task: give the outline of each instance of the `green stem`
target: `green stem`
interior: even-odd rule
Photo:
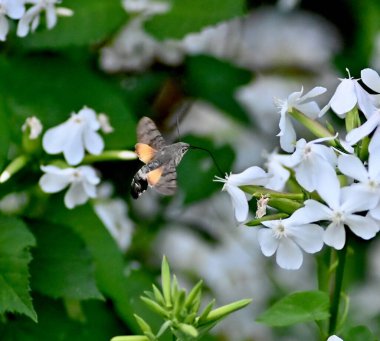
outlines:
[[[279,192],[272,190],[268,189],[264,187],[249,185],[245,185],[247,186],[240,186],[241,189],[245,192],[249,194],[250,194],[256,198],[260,198],[262,195],[266,196],[270,198],[281,198],[295,200],[299,200],[301,201],[305,199],[305,197],[304,193],[287,193]]]
[[[330,306],[329,334],[330,335],[334,334],[336,329],[338,317],[340,300],[341,298],[341,294],[343,283],[344,272],[346,261],[348,239],[346,243],[342,250],[337,252],[338,260],[338,264],[336,269],[335,278],[335,283],[332,294]]]
[[[133,160],[137,158],[137,156],[134,151],[124,150],[108,150],[110,151],[105,151],[102,153],[98,155],[86,155],[83,160],[84,165],[85,164],[104,161],[112,161],[129,160]]]
[[[293,108],[291,112],[289,114],[295,119],[303,125],[312,133],[317,137],[319,138],[330,137],[334,137],[334,136],[331,132],[318,122],[310,118],[298,110],[294,108]],[[336,147],[337,146],[335,141],[330,139],[329,144]]]
[[[3,183],[10,179],[12,176],[26,166],[29,161],[30,161],[30,157],[26,155],[21,155],[14,159],[5,169],[0,175],[0,183]]]

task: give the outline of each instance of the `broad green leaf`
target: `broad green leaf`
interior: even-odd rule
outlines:
[[[212,195],[213,193],[222,189],[220,183],[213,182],[214,176],[216,175],[221,176],[218,171],[214,163],[212,158],[208,152],[194,149],[187,152],[178,168],[178,179],[179,187],[185,194],[185,198],[184,202],[187,204],[206,198]],[[234,154],[232,148],[227,145],[221,146],[216,148],[210,140],[197,138],[189,136],[189,137],[184,138],[184,141],[193,145],[208,149],[212,154],[223,173],[230,170],[234,159]]]
[[[327,319],[329,316],[329,298],[327,293],[319,291],[307,291],[303,292],[297,292],[289,295],[277,302],[257,318],[257,321],[270,326],[286,326],[298,323]]]
[[[61,300],[56,300],[37,295],[32,298],[39,316],[39,323],[36,324],[25,318],[17,316],[13,320],[8,320],[6,324],[0,324],[0,340],[45,341],[49,340],[76,341],[101,341],[110,340],[113,336],[125,333],[125,328],[110,307],[105,302],[91,300],[82,302],[81,306],[82,320],[75,320],[69,317]]]
[[[187,90],[192,96],[201,98],[212,103],[228,115],[244,123],[248,123],[249,119],[246,113],[235,99],[235,95],[237,88],[249,82],[252,78],[251,73],[243,69],[237,67],[227,62],[208,56],[200,55],[196,56],[188,57],[185,63],[185,83]]]
[[[213,25],[218,23],[244,14],[245,0],[225,0],[221,1],[217,0],[173,0],[171,11],[164,14],[154,16],[146,25],[146,30],[158,39],[172,38],[173,39],[180,39],[189,33],[198,31],[206,26]]]
[[[32,286],[33,289],[53,298],[57,298],[62,297],[68,299],[84,300],[93,298],[102,300],[102,296],[96,286],[93,261],[82,240],[68,228],[63,225],[58,225],[46,223],[36,223],[30,225],[37,240],[37,247],[33,252],[33,260],[31,264]]]
[[[21,40],[20,44],[25,47],[36,49],[58,49],[76,46],[82,46],[101,43],[117,30],[126,20],[127,16],[121,5],[121,0],[64,0],[61,4],[62,7],[67,7],[74,11],[74,15],[70,17],[59,17],[57,25],[52,30],[48,30],[42,23],[38,31]]]
[[[10,60],[0,59],[0,88],[4,88],[5,92],[0,94],[0,102],[4,101],[9,124],[15,140],[21,141],[21,127],[27,117],[34,115],[41,120],[45,130],[68,119],[71,113],[79,111],[85,105],[92,108],[97,112],[106,113],[110,118],[110,122],[116,131],[105,136],[105,144],[107,149],[115,149],[129,147],[135,143],[135,123],[128,106],[124,101],[121,90],[114,85],[98,75],[85,64],[75,63],[63,58],[55,57],[30,57],[26,59],[16,59]]]
[[[153,279],[149,277],[142,271],[131,271],[126,275],[126,264],[124,263],[122,255],[115,242],[95,214],[91,207],[88,205],[78,207],[73,210],[67,210],[63,205],[61,197],[58,196],[50,200],[49,214],[47,218],[52,222],[58,224],[64,224],[69,227],[80,236],[85,243],[93,258],[95,263],[95,273],[98,287],[104,295],[112,300],[115,308],[120,316],[134,332],[139,333],[140,329],[132,314],[137,314],[144,317],[153,330],[157,330],[162,322],[155,314],[150,311],[140,299],[140,297],[144,290],[149,290]]]
[[[362,340],[369,341],[374,341],[378,340],[370,330],[365,326],[357,326],[348,330],[345,334],[345,335],[343,339],[346,341],[364,341]]]
[[[32,258],[29,249],[30,247],[35,246],[35,239],[21,220],[13,218],[0,217],[0,314],[11,312],[25,315],[29,317],[35,322],[37,322],[37,316],[32,304],[30,294],[28,265]]]

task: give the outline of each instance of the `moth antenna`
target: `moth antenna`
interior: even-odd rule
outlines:
[[[215,158],[213,154],[208,149],[196,146],[194,146],[190,145],[190,149],[196,149],[205,151],[209,154],[213,161],[218,171],[222,178],[224,178],[224,175]]]

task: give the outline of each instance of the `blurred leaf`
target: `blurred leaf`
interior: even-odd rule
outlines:
[[[10,140],[10,134],[9,119],[7,115],[5,107],[4,102],[0,100],[0,171],[2,171],[3,170],[5,165],[5,161],[7,157]],[[0,81],[0,93],[4,93],[3,84],[2,85]]]
[[[192,96],[201,98],[210,102],[218,107],[228,115],[235,119],[237,119],[244,123],[248,123],[249,119],[247,115],[235,98],[235,93],[237,88],[249,82],[252,77],[251,73],[243,69],[237,67],[229,63],[210,56],[199,55],[199,56],[188,57],[185,64],[186,70],[185,78],[187,90]]]
[[[209,197],[213,193],[222,189],[221,185],[212,181],[215,175],[221,176],[218,171],[210,155],[205,151],[195,149],[187,152],[178,168],[178,180],[180,189],[185,193],[185,198],[184,203],[187,204]],[[207,149],[211,152],[222,171],[230,170],[234,159],[234,154],[233,150],[230,146],[226,145],[216,148],[210,140],[192,137],[188,137],[184,138],[184,142]]]
[[[123,328],[121,323],[104,302],[96,301],[90,301],[82,302],[81,306],[85,317],[84,321],[75,321],[69,318],[61,301],[55,300],[41,296],[35,296],[34,301],[39,318],[39,324],[34,324],[24,318],[18,317],[8,321],[5,325],[0,324],[0,340],[46,341],[50,340],[73,341],[99,341],[110,340],[112,336],[125,332],[125,328]]]
[[[95,271],[98,286],[102,293],[111,299],[120,316],[128,325],[132,331],[139,333],[140,329],[132,314],[137,314],[146,320],[154,330],[158,330],[161,320],[156,317],[144,304],[140,299],[142,292],[151,288],[152,278],[148,277],[143,271],[132,271],[127,274],[126,264],[124,264],[123,257],[115,242],[97,217],[92,209],[88,204],[69,211],[64,207],[62,202],[53,199],[63,200],[58,196],[50,200],[49,215],[48,219],[53,222],[59,224],[63,223],[71,228],[82,238],[91,254],[94,259],[96,272]]]
[[[225,0],[221,1],[217,0],[176,0],[173,1],[171,10],[167,13],[161,15],[157,15],[147,22],[145,27],[147,31],[158,39],[172,38],[173,39],[182,39],[187,33],[196,32],[207,26],[216,24],[222,21],[230,19],[244,14],[245,4],[245,0]]]
[[[65,226],[46,223],[36,223],[31,226],[34,234],[37,240],[38,247],[33,251],[33,260],[31,264],[32,285],[33,289],[38,291],[53,298],[63,297],[71,299],[84,300],[92,298],[101,299],[103,298],[96,286],[94,274],[93,262],[81,239]]]
[[[289,295],[277,302],[257,318],[257,321],[270,326],[285,326],[292,325],[297,323],[327,319],[329,316],[329,298],[327,292],[315,291],[306,291],[304,292],[298,292]]]
[[[66,120],[70,117],[70,113],[79,111],[85,105],[90,107],[97,111],[106,113],[110,118],[111,125],[115,128],[114,132],[105,136],[106,148],[111,149],[122,148],[133,145],[135,140],[135,121],[127,105],[123,99],[121,90],[95,73],[84,64],[74,63],[62,58],[36,58],[31,57],[23,60],[18,59],[8,60],[0,59],[1,86],[6,90],[0,96],[0,100],[5,102],[6,113],[14,136],[21,138],[21,127],[27,117],[34,115],[41,119],[45,130]]]
[[[360,341],[364,340],[369,341],[376,341],[378,340],[366,326],[357,326],[348,330],[345,334],[344,340],[347,341]]]
[[[60,6],[68,8],[74,11],[74,15],[70,17],[59,17],[57,26],[50,30],[48,30],[43,23],[36,33],[30,35],[21,41],[22,46],[35,49],[57,49],[75,46],[82,46],[100,43],[106,39],[120,27],[126,21],[127,17],[126,13],[122,7],[120,0],[64,0]]]
[[[30,254],[29,248],[35,245],[35,240],[33,236],[28,230],[23,222],[15,218],[0,217],[0,313],[10,312],[22,314],[26,315],[31,318],[34,322],[37,322],[37,316],[32,304],[30,294],[28,265],[32,258]]]

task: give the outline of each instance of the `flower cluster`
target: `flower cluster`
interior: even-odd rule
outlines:
[[[17,31],[17,35],[20,37],[24,37],[30,33],[28,32],[34,32],[39,25],[42,13],[45,13],[47,29],[51,29],[57,24],[57,16],[70,16],[74,13],[69,9],[62,7],[56,7],[62,0],[0,0],[0,41],[5,41],[9,30],[9,24],[8,19],[18,20]]]
[[[299,269],[303,261],[302,250],[308,253],[315,253],[321,250],[324,244],[339,250],[345,246],[347,233],[351,233],[365,240],[373,238],[380,229],[380,107],[377,94],[371,94],[364,89],[359,81],[350,77],[341,81],[330,101],[324,108],[320,109],[314,98],[325,92],[326,88],[316,87],[303,96],[303,90],[293,93],[284,101],[276,100],[280,114],[279,133],[281,149],[290,154],[279,154],[275,152],[268,155],[267,172],[257,167],[251,167],[239,174],[232,174],[223,179],[217,177],[216,180],[224,183],[223,189],[230,193],[238,222],[247,221],[249,212],[248,198],[253,196],[258,199],[256,219],[246,222],[249,226],[263,225],[258,234],[258,241],[264,256],[276,255],[276,260],[279,266],[286,269]],[[324,115],[330,107],[338,117],[346,119],[347,134],[342,140],[335,134],[315,120]],[[380,93],[380,77],[374,70],[366,69],[361,72],[361,81],[374,92]],[[302,138],[298,140],[292,122],[295,118],[319,138],[308,142]],[[281,193],[286,187],[291,191],[287,193]],[[360,125],[361,115],[366,120]],[[264,209],[262,199],[266,197]]]

